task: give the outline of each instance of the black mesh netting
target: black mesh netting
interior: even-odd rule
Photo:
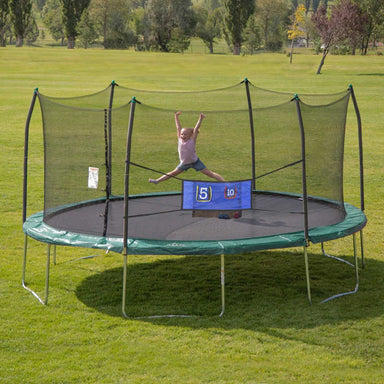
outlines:
[[[156,178],[174,169],[179,164],[174,112],[181,109],[180,119],[184,127],[194,127],[201,111],[207,115],[202,124],[197,142],[197,154],[207,167],[223,176],[227,180],[254,179],[256,190],[302,196],[303,190],[303,148],[305,152],[306,180],[308,196],[331,201],[343,213],[343,167],[344,133],[349,95],[348,91],[331,95],[298,95],[300,102],[293,94],[268,91],[244,82],[235,86],[211,91],[193,92],[162,92],[134,90],[113,84],[101,92],[88,96],[73,98],[52,98],[39,94],[44,130],[45,160],[45,194],[44,209],[45,221],[50,222],[57,211],[99,200],[97,217],[103,217],[100,226],[89,232],[105,236],[110,213],[108,204],[103,202],[124,195],[125,184],[124,179],[128,129],[132,102],[134,107],[129,173],[129,191],[131,195],[159,192],[182,191],[180,178],[197,179],[207,178],[200,173],[190,170],[165,182],[155,185],[148,182],[148,178]],[[299,120],[298,105],[301,112],[305,138],[304,142]],[[165,207],[146,207],[146,215]],[[133,217],[140,214],[131,210],[128,217]],[[117,232],[122,230],[120,223]]]

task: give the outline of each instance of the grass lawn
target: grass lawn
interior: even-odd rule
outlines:
[[[321,75],[314,75],[321,57],[308,54],[296,54],[291,65],[284,54],[260,54],[252,56],[159,53],[51,48],[0,48],[0,132],[2,172],[0,178],[1,203],[0,240],[0,383],[333,383],[382,383],[384,379],[384,254],[383,250],[384,180],[384,97],[384,56],[331,56],[327,58]],[[319,246],[309,247],[314,305],[307,303],[304,263],[301,249],[279,250],[228,256],[226,268],[227,299],[225,315],[219,319],[220,305],[220,257],[137,256],[130,258],[128,272],[128,311],[201,313],[205,316],[189,318],[125,319],[121,316],[122,256],[115,253],[87,260],[71,260],[95,253],[90,249],[58,248],[58,262],[51,269],[49,306],[43,307],[21,285],[23,248],[22,203],[24,126],[33,91],[37,86],[41,93],[52,96],[74,96],[96,92],[108,86],[112,80],[124,86],[139,89],[184,90],[216,89],[236,84],[246,77],[258,87],[295,93],[330,93],[342,91],[353,84],[363,119],[365,168],[367,228],[364,232],[366,267],[361,271],[359,292],[321,305],[316,302],[333,293],[352,289],[354,285],[352,269],[322,257]],[[41,116],[37,105],[31,122],[28,214],[43,209],[43,169]],[[359,205],[356,119],[351,108],[348,114],[345,165],[345,201]],[[45,246],[30,240],[27,282],[43,294],[44,288]],[[326,247],[329,252],[353,261],[352,238],[332,242]]]

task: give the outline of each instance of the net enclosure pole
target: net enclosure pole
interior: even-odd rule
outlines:
[[[305,133],[300,104],[300,100],[297,94],[294,98],[295,101],[298,118],[299,125],[300,129],[301,141],[302,177],[302,187],[304,219],[304,234],[305,238],[304,253],[306,276],[307,290],[307,294],[308,300],[311,305],[312,302],[311,295],[311,291],[309,269],[309,265],[308,254],[307,249],[309,245],[308,232],[308,217],[307,194],[307,188],[306,165],[306,156]]]
[[[28,165],[29,143],[29,131],[30,123],[32,116],[37,96],[38,96],[38,91],[37,87],[34,91],[32,99],[26,121],[25,128],[24,160],[23,173],[24,171],[23,184],[23,211],[22,216],[23,224],[25,223],[27,214],[27,198],[28,176]],[[46,277],[45,278],[45,299],[41,298],[36,292],[27,286],[26,279],[27,249],[28,251],[28,236],[29,235],[25,234],[24,239],[24,250],[22,272],[22,284],[23,288],[30,292],[42,305],[47,305],[48,301],[49,287],[50,259],[50,251],[51,245],[48,243],[47,250]]]
[[[304,233],[307,247],[309,245],[308,226],[308,206],[307,202],[308,198],[307,191],[307,184],[306,161],[306,152],[305,133],[300,104],[300,100],[297,94],[294,99],[296,104],[296,108],[297,112],[301,138],[301,151],[302,173],[302,194],[303,202],[304,224]]]
[[[128,213],[129,191],[129,178],[130,164],[131,146],[133,126],[136,100],[134,96],[131,101],[130,109],[130,113],[127,137],[126,152],[125,167],[124,190],[124,216],[123,239],[123,251],[125,255],[127,254],[128,240]]]
[[[362,130],[362,126],[361,117],[356,98],[352,85],[350,85],[349,88],[351,95],[356,115],[358,128],[358,132],[359,154],[359,159],[360,181],[360,196],[361,210],[363,211],[365,210],[364,195],[364,183],[363,160],[363,149]]]
[[[358,106],[357,101],[354,90],[352,85],[349,85],[349,89],[352,99],[354,107],[357,120],[358,130],[359,155],[359,159],[360,181],[360,203],[361,209],[364,213],[365,207],[364,181],[363,158],[363,149],[362,128],[362,124],[360,112]],[[362,266],[364,269],[364,255],[363,236],[363,232],[361,229],[360,234],[361,258],[362,262]]]
[[[131,148],[132,134],[136,101],[134,96],[131,101],[130,110],[130,114],[128,128],[126,150],[125,168],[124,189],[124,215],[123,238],[123,255],[124,259],[123,274],[122,304],[122,313],[125,318],[129,318],[125,311],[126,303],[127,264],[128,254],[128,216],[129,194],[129,178],[130,160]]]
[[[116,84],[113,80],[111,86],[110,97],[108,111],[108,152],[107,159],[108,163],[107,178],[107,184],[106,188],[107,194],[107,198],[108,200],[112,192],[112,112],[114,95],[114,91]]]
[[[37,96],[38,96],[38,90],[37,87],[34,91],[32,99],[27,117],[25,127],[25,134],[24,151],[23,180],[23,211],[22,216],[23,224],[26,220],[27,212],[27,200],[28,178],[28,165],[29,143],[29,131],[30,123],[32,116]]]
[[[112,112],[114,92],[115,83],[112,81],[109,102],[108,108],[104,108],[104,130],[105,152],[105,168],[106,166],[105,182],[106,188],[105,186],[106,198],[104,212],[104,223],[103,236],[106,236],[108,225],[109,209],[110,197],[112,193]]]
[[[255,190],[256,188],[256,184],[255,186],[256,180],[255,159],[255,137],[254,133],[253,116],[252,106],[250,93],[249,86],[249,81],[246,77],[244,81],[246,90],[248,106],[250,124],[251,136],[251,144],[252,166],[252,189]]]

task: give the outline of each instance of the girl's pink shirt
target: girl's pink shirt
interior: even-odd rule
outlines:
[[[196,162],[198,159],[195,148],[195,140],[191,138],[190,140],[184,141],[180,138],[179,137],[178,144],[178,150],[179,154],[180,162],[184,164],[190,164]]]

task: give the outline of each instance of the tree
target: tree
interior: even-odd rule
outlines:
[[[16,38],[16,46],[19,47],[23,46],[24,38],[29,24],[31,20],[32,10],[32,4],[31,0],[10,0],[11,20]]]
[[[190,44],[190,39],[186,35],[180,28],[176,27],[177,28],[173,28],[171,32],[171,36],[170,40],[168,44],[168,48],[169,52],[174,52],[176,53],[183,52],[188,49],[188,48]]]
[[[106,39],[104,43],[105,48],[110,49],[126,49],[135,44],[137,40],[136,36],[132,30],[129,25],[129,19],[127,15],[127,9],[122,9],[121,12],[113,12],[109,21],[107,29]]]
[[[10,12],[8,0],[0,0],[0,46],[5,48],[6,44],[5,34],[8,27],[9,16],[9,12]]]
[[[244,36],[243,38],[245,47],[247,52],[251,55],[258,49],[260,48],[261,44],[261,40],[259,28],[256,22],[256,18],[252,14],[248,20],[246,27],[244,31]]]
[[[305,27],[304,25],[306,10],[305,6],[301,3],[297,8],[294,14],[293,18],[293,22],[291,27],[292,28],[288,30],[288,37],[291,41],[290,56],[290,63],[292,63],[293,49],[294,42],[297,38],[306,36],[305,35]]]
[[[366,15],[357,3],[354,3],[350,0],[341,0],[336,6],[332,8],[332,13],[331,17],[332,21],[332,26],[338,44],[343,44],[347,46],[354,56],[357,46],[361,46],[364,34],[368,20]]]
[[[180,42],[182,33],[186,39],[189,39],[195,26],[195,20],[191,0],[148,0],[146,7],[146,17],[152,37],[150,38],[157,49],[164,52],[168,52],[175,49],[175,45],[181,47],[186,46],[183,44],[179,45],[172,42],[172,38]],[[173,29],[178,29],[172,34]]]
[[[364,33],[361,51],[363,55],[366,55],[368,50],[368,46],[371,40],[371,37],[376,35],[379,32],[380,28],[384,26],[384,0],[360,0],[357,2],[360,6],[366,15],[367,19],[366,29]]]
[[[107,45],[106,41],[108,40],[108,44],[115,44],[117,40],[121,40],[125,30],[129,29],[128,25],[130,16],[130,4],[129,0],[92,0],[89,7],[90,15],[99,33],[103,38],[103,46]],[[119,30],[114,30],[117,26]],[[116,39],[115,43],[111,42]]]
[[[136,37],[135,50],[150,50],[151,46],[151,37],[149,21],[144,8],[140,7],[132,10],[130,18],[130,26],[134,33]]]
[[[82,16],[77,28],[78,30],[78,39],[80,40],[81,46],[82,46],[86,49],[87,49],[89,44],[91,44],[97,39],[98,35],[94,23],[90,17],[88,10],[86,8],[82,14]]]
[[[196,16],[197,24],[196,22],[195,32],[196,36],[200,38],[208,48],[210,53],[213,54],[213,45],[216,39],[221,36],[222,18],[221,11],[218,7],[211,11],[199,6],[195,6],[194,9]]]
[[[316,73],[320,75],[322,67],[324,65],[325,59],[328,54],[331,47],[334,42],[335,38],[335,34],[331,24],[331,20],[327,14],[327,8],[323,5],[321,5],[316,12],[312,15],[312,20],[317,31],[320,36],[322,44],[322,48],[323,52],[319,67],[318,68]]]
[[[258,0],[256,4],[256,14],[259,26],[260,26],[262,35],[266,49],[277,51],[281,49],[283,38],[283,32],[285,35],[286,27],[289,23],[289,3],[285,0]]]
[[[48,0],[42,10],[42,17],[44,25],[47,27],[53,39],[56,41],[60,40],[62,45],[64,45],[65,34],[64,33],[64,27],[62,13],[62,6],[60,0]]]
[[[29,23],[25,32],[25,38],[27,42],[28,45],[32,45],[37,39],[39,35],[39,32],[38,27],[36,21],[34,17],[32,17]]]
[[[243,32],[246,25],[250,16],[255,12],[255,0],[224,0],[224,17],[225,31],[227,39],[230,44],[233,48],[233,55],[239,55],[241,50],[241,46],[243,41]]]
[[[72,49],[74,48],[77,35],[78,35],[77,26],[81,19],[81,16],[84,10],[88,7],[90,0],[61,0],[62,4],[63,14],[63,18],[65,34],[68,42],[68,49]]]
[[[367,19],[366,17],[357,4],[351,2],[351,0],[341,0],[336,6],[332,7],[331,15],[328,17],[326,7],[322,5],[312,17],[315,27],[321,38],[322,42],[323,53],[321,61],[316,74],[320,74],[326,57],[333,45],[340,44],[347,44],[351,50],[353,55],[356,47],[362,40],[363,34],[366,27]]]

